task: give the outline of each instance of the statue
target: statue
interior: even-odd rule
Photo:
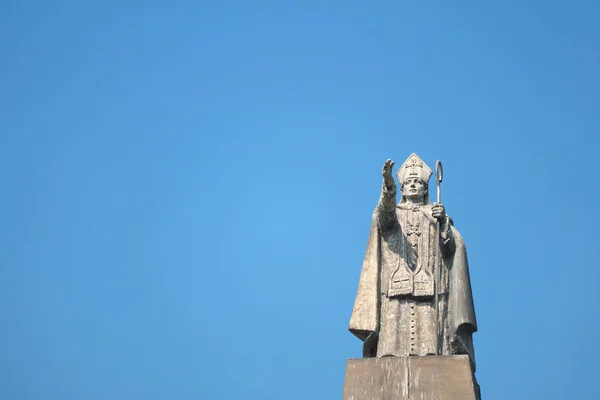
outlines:
[[[374,212],[357,293],[349,327],[350,331],[364,342],[363,357],[392,357],[467,354],[475,371],[475,362],[472,335],[477,329],[465,246],[462,238],[440,202],[438,185],[438,202],[431,204],[429,197],[428,183],[433,171],[413,152],[398,171],[397,177],[401,187],[401,202],[396,204],[397,187],[392,175],[393,160],[387,160],[382,169],[383,181],[381,196]]]

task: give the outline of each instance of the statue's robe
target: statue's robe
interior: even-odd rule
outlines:
[[[427,196],[425,204],[413,207],[404,202],[395,205],[395,191],[389,192],[384,185],[381,199],[374,213],[358,289],[349,327],[350,331],[364,342],[363,355],[367,357],[426,355],[435,354],[436,336],[436,315],[434,298],[436,246],[438,242],[436,220],[431,213],[431,205]],[[455,354],[468,354],[475,367],[472,334],[477,328],[470,283],[466,251],[463,239],[447,217],[439,237],[440,252],[439,319],[441,335],[440,347],[442,355]]]

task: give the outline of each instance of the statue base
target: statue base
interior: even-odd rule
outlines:
[[[347,361],[343,396],[343,400],[480,400],[479,387],[474,376],[468,355],[452,355],[454,356],[394,357],[351,359]]]

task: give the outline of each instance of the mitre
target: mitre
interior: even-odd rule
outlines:
[[[401,166],[397,172],[398,182],[402,185],[406,179],[413,178],[419,178],[423,180],[427,184],[428,184],[432,171],[419,156],[414,153],[413,152]]]

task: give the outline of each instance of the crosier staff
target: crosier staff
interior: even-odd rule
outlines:
[[[436,330],[436,336],[435,349],[436,355],[441,355],[441,345],[440,347],[441,335],[440,324],[439,297],[441,274],[440,245],[441,226],[439,218],[436,223],[437,232],[436,239],[435,270],[435,285],[434,289],[435,309],[436,318],[435,322]],[[441,204],[441,183],[443,179],[443,169],[441,161],[437,159],[435,168],[437,192],[437,204]]]

